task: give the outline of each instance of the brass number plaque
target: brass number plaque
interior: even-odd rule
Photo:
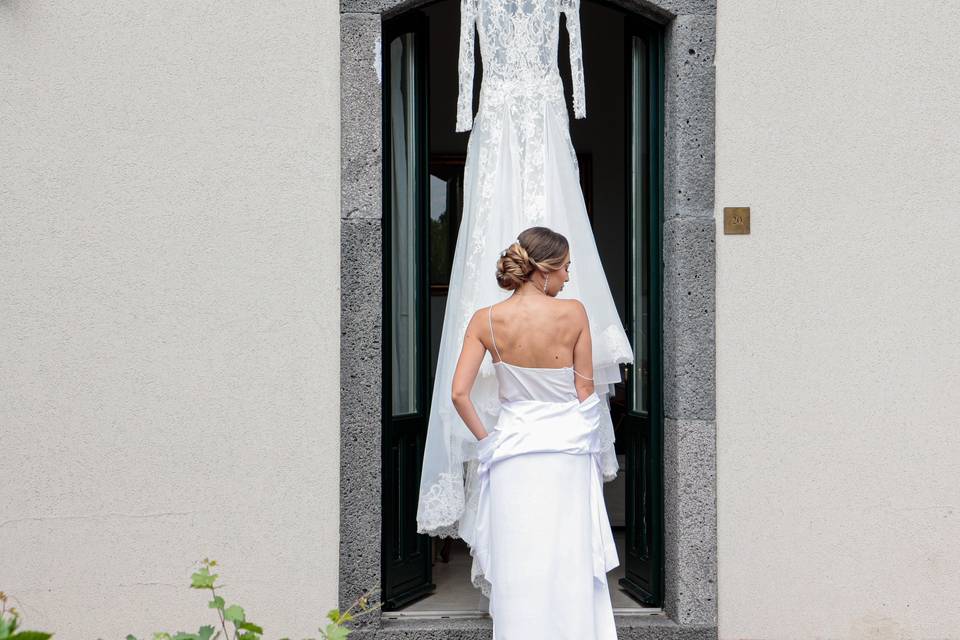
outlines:
[[[750,207],[725,207],[723,211],[724,213],[724,234],[750,234]]]

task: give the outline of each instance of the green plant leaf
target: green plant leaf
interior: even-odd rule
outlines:
[[[131,634],[128,634],[125,640],[137,640],[137,638]]]
[[[345,640],[350,632],[351,631],[334,623],[327,626],[325,633],[327,640]]]
[[[191,575],[191,588],[203,589],[206,588],[213,588],[218,574],[210,574],[208,567],[201,567],[199,570]]]
[[[202,627],[198,630],[197,637],[200,640],[209,640],[213,635],[215,630],[213,626],[206,625]]]
[[[208,603],[208,607],[214,609],[223,609],[225,605],[224,599],[220,596],[215,596],[213,600]]]
[[[237,624],[245,622],[245,614],[243,609],[237,605],[232,605],[224,610],[224,619]]]
[[[16,630],[18,626],[18,616],[13,612],[8,620],[0,616],[0,639],[5,638],[9,638]]]
[[[52,634],[43,632],[31,631],[22,631],[10,636],[10,640],[47,640],[52,637]]]
[[[237,625],[237,628],[243,630],[252,631],[258,634],[263,634],[263,629],[257,625],[249,621],[245,621],[241,624]]]

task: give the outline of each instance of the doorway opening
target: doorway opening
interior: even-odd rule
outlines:
[[[382,38],[384,145],[384,276],[391,289],[384,302],[383,549],[382,574],[384,617],[477,615],[487,612],[488,602],[470,583],[470,551],[461,540],[417,535],[415,519],[422,457],[450,270],[463,201],[463,170],[469,134],[455,132],[459,38],[459,1],[442,0],[384,21]],[[659,612],[663,603],[663,551],[661,270],[663,37],[658,24],[604,2],[584,0],[580,8],[585,65],[587,118],[569,120],[586,206],[608,283],[634,349],[635,365],[626,367],[611,406],[620,471],[616,479],[604,484],[604,495],[621,565],[607,575],[616,614]],[[561,29],[558,61],[568,97],[571,85],[566,31]],[[483,67],[477,50],[474,97],[478,99]]]

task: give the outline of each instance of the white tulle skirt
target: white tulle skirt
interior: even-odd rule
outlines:
[[[570,243],[571,263],[570,279],[557,297],[579,299],[586,308],[591,328],[595,390],[606,408],[609,404],[609,395],[620,378],[619,363],[633,362],[633,354],[609,288],[585,208],[560,79],[559,75],[540,86],[526,87],[523,96],[500,90],[481,90],[480,106],[469,141],[465,170],[463,214],[454,253],[425,446],[417,518],[419,533],[459,537],[459,522],[467,509],[476,509],[476,439],[458,415],[451,401],[452,378],[468,321],[476,310],[507,298],[511,292],[500,289],[495,279],[496,261],[524,228],[544,225],[564,235]],[[500,409],[492,360],[488,353],[483,362],[471,397],[488,431],[496,421]],[[608,411],[604,411],[601,428],[603,450],[598,459],[605,482],[615,478],[619,466],[613,448],[613,430]],[[531,99],[541,106],[530,110]]]

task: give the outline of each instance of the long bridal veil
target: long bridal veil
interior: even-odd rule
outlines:
[[[571,254],[570,280],[558,297],[580,299],[587,310],[592,336],[595,389],[607,408],[614,384],[621,380],[619,363],[633,362],[633,354],[612,298],[585,209],[576,162],[569,139],[566,110],[545,109],[545,128],[544,207],[533,216],[519,204],[516,192],[504,186],[514,184],[514,161],[518,153],[511,139],[484,181],[476,174],[478,162],[470,162],[470,154],[487,153],[476,129],[468,145],[463,216],[457,239],[442,330],[423,464],[417,517],[418,532],[445,537],[461,537],[468,541],[476,495],[476,439],[456,412],[451,400],[452,379],[469,319],[476,310],[504,299],[510,294],[498,287],[495,277],[497,259],[525,227],[544,225],[568,237]],[[488,431],[495,424],[499,411],[498,389],[490,355],[486,354],[470,397]],[[619,466],[613,448],[613,428],[608,410],[601,413],[605,447],[601,458],[604,481],[614,479]],[[488,180],[493,185],[486,199],[480,192]]]

